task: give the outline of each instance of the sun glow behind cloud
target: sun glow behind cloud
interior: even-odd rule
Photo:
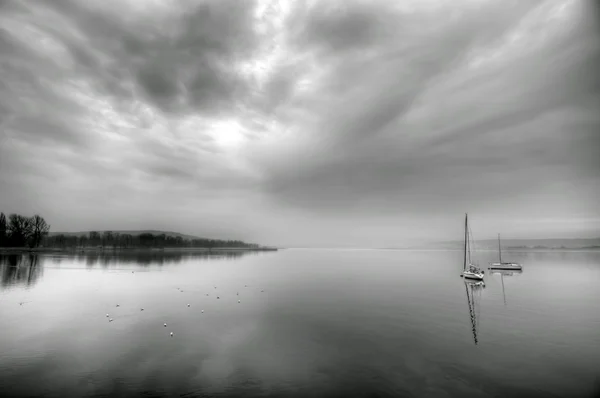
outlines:
[[[217,121],[211,125],[211,135],[218,145],[226,149],[234,149],[239,147],[245,140],[241,125],[235,121]]]

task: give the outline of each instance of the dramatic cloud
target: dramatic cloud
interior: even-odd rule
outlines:
[[[463,212],[473,212],[474,228],[484,235],[498,231],[515,236],[586,236],[600,233],[600,111],[600,16],[596,2],[559,0],[519,1],[467,0],[456,1],[279,1],[195,0],[175,2],[166,0],[12,1],[0,1],[0,211],[44,214],[55,230],[162,228],[200,235],[237,238],[275,244],[394,245],[411,238],[451,238],[459,229]]]

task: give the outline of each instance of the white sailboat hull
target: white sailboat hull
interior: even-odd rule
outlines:
[[[520,264],[514,263],[491,263],[489,267],[489,269],[505,270],[522,270],[522,266]]]
[[[485,275],[481,272],[475,272],[467,271],[463,271],[463,274],[462,274],[465,279],[479,280],[483,280],[484,276]]]

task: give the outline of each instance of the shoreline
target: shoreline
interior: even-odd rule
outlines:
[[[14,247],[10,248],[0,248],[0,254],[31,253],[49,254],[54,253],[106,253],[129,252],[152,252],[156,253],[169,252],[230,252],[234,251],[237,252],[242,251],[251,252],[278,251],[278,248],[265,247],[263,248],[228,248],[224,247],[214,248],[138,248],[92,248],[88,247],[84,248],[31,248]]]

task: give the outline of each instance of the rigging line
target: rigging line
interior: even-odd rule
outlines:
[[[474,250],[474,248],[472,236],[472,231],[470,225],[467,226],[468,234],[468,239],[469,243],[468,245],[469,249],[468,253],[469,259],[469,265],[471,265],[473,261],[473,257],[472,253]]]
[[[476,251],[476,247],[475,240],[471,229],[469,226],[469,234],[472,241],[473,249],[473,251]]]
[[[471,264],[473,260],[472,259],[473,244],[472,237],[472,232],[470,226],[468,226],[468,230],[469,248],[469,263]]]
[[[475,261],[477,261],[477,252],[475,239],[474,239],[472,231],[469,225],[469,234],[472,241],[472,245],[474,254]]]

